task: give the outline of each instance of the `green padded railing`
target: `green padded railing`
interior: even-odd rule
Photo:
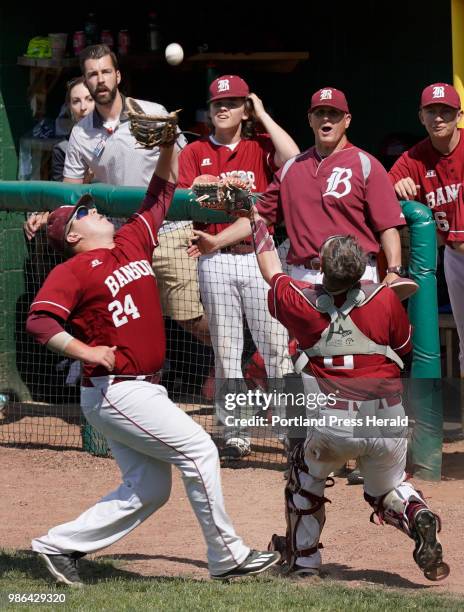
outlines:
[[[430,209],[418,202],[404,201],[401,206],[409,227],[410,235],[410,252],[409,271],[411,278],[419,284],[420,289],[409,301],[408,311],[413,328],[413,357],[409,398],[414,408],[415,425],[410,446],[410,462],[413,467],[414,475],[426,480],[441,480],[443,424],[443,415],[441,377],[441,367],[436,276],[437,256],[436,226]]]
[[[430,209],[416,202],[402,202],[403,211],[411,232],[410,275],[420,286],[420,291],[410,299],[409,308],[410,319],[414,327],[412,377],[417,380],[413,383],[410,399],[413,403],[416,423],[411,446],[411,458],[415,475],[425,479],[436,480],[441,477],[442,413],[441,388],[438,380],[441,376],[436,285],[436,238],[435,225]],[[145,189],[133,187],[116,187],[102,184],[78,185],[38,181],[25,182],[3,181],[0,185],[0,211],[28,212],[36,210],[49,210],[65,203],[73,203],[84,193],[90,192],[94,197],[100,211],[107,215],[126,217],[137,209],[145,194]],[[21,282],[22,266],[26,250],[18,244],[19,228],[8,228],[3,225],[0,229],[3,235],[0,268],[3,318],[15,315],[14,303],[9,303],[8,295],[11,287]],[[28,392],[17,373],[14,357],[14,326],[11,322],[1,329],[0,341],[4,352],[8,357],[4,362],[0,359],[0,391],[15,392],[20,399],[28,399]],[[229,219],[225,214],[201,208],[194,200],[189,190],[178,189],[168,215],[168,220],[182,220],[189,219],[202,222],[221,222]],[[83,438],[93,440],[93,433],[86,431]]]

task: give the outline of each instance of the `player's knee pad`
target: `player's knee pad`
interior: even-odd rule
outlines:
[[[285,489],[286,515],[286,537],[273,535],[269,548],[271,550],[278,550],[290,569],[294,567],[300,557],[307,557],[313,555],[323,545],[319,543],[319,537],[311,548],[298,550],[296,540],[298,527],[303,516],[313,516],[319,525],[319,536],[325,523],[325,513],[324,504],[331,501],[304,488],[301,483],[301,474],[309,472],[304,460],[304,443],[300,443],[292,451],[289,462],[289,475]],[[298,508],[294,499],[294,495],[299,495],[307,500],[309,508]]]
[[[373,497],[364,492],[365,500],[371,505],[374,511],[371,515],[371,522],[382,524],[387,523],[399,529],[411,537],[410,525],[412,516],[417,507],[428,507],[421,492],[416,490],[410,482],[403,482],[383,496]]]

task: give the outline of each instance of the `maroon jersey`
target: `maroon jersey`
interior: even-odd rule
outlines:
[[[295,280],[284,274],[278,274],[273,277],[268,295],[268,305],[271,315],[276,318],[289,330],[290,336],[296,338],[301,349],[311,348],[320,338],[322,333],[331,322],[328,314],[320,313],[311,306],[301,289],[314,286],[309,283]],[[389,288],[384,288],[364,306],[351,310],[350,316],[357,327],[370,339],[381,345],[388,345],[401,356],[411,351],[411,327],[406,313],[395,293]],[[398,366],[384,355],[374,354],[372,355],[348,355],[328,357],[311,357],[308,366],[311,374],[318,378],[338,379],[336,380],[359,378],[382,380],[387,379],[397,379],[397,383],[385,385],[389,389],[379,397],[388,395],[401,390]],[[346,298],[346,293],[334,297],[336,306],[341,306]],[[353,399],[364,399],[360,397]]]
[[[290,160],[278,171],[264,196],[257,204],[258,211],[272,223],[285,222],[290,244],[287,260],[289,264],[302,265],[310,258],[316,257],[320,246],[331,235],[350,234],[355,236],[366,253],[377,253],[380,249],[378,233],[388,228],[405,225],[404,218],[386,171],[374,157],[348,143],[345,148],[321,160],[314,147]]]
[[[269,135],[260,135],[252,139],[242,139],[232,151],[228,146],[215,144],[210,138],[200,140],[190,144],[183,149],[179,157],[179,188],[189,188],[197,176],[204,174],[211,174],[221,178],[236,176],[250,181],[252,191],[259,192],[265,191],[273,176],[273,172],[277,169],[273,162],[275,151]],[[194,227],[212,234],[218,234],[231,223],[205,224],[195,223]]]
[[[416,199],[426,205],[432,210],[439,232],[447,243],[464,241],[464,206],[463,191],[464,169],[464,144],[463,131],[459,129],[460,137],[459,142],[455,149],[448,155],[443,155],[433,147],[430,137],[425,139],[400,156],[389,172],[393,185],[402,178],[410,177],[419,187]]]
[[[139,375],[157,372],[162,367],[165,357],[165,338],[164,325],[156,282],[151,265],[153,250],[157,244],[157,232],[164,218],[174,193],[175,185],[159,179],[153,180],[141,209],[114,235],[115,248],[99,248],[76,255],[52,270],[31,305],[30,312],[45,312],[71,324],[76,338],[91,346],[116,346],[114,374],[129,375]],[[103,376],[109,373],[104,367],[85,364],[84,376]]]

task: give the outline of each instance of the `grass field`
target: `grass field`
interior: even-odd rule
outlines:
[[[354,611],[359,612],[370,610],[378,612],[396,609],[407,610],[437,610],[456,611],[464,609],[464,598],[433,594],[426,590],[400,590],[372,586],[348,587],[340,582],[325,580],[316,585],[309,585],[301,581],[295,583],[279,577],[266,576],[227,583],[182,578],[141,576],[118,568],[118,562],[100,561],[81,561],[80,575],[88,585],[84,589],[76,590],[54,586],[42,564],[33,554],[25,552],[1,551],[0,556],[0,609],[17,610],[30,610],[32,606],[44,610],[113,611],[143,611],[160,610],[186,612],[213,610],[231,612],[235,611],[274,610]],[[65,603],[8,603],[8,597],[10,593],[27,594],[44,593],[66,595]]]

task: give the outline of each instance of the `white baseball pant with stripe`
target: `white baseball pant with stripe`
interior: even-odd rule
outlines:
[[[231,413],[225,410],[223,399],[225,381],[235,382],[243,379],[241,364],[244,342],[243,316],[245,315],[252,337],[264,361],[268,378],[283,381],[283,376],[294,371],[288,352],[288,332],[277,320],[271,317],[267,305],[268,286],[260,273],[254,252],[249,254],[217,253],[202,255],[199,260],[199,278],[201,295],[208,321],[215,358],[216,394],[215,406],[218,419],[222,424]],[[250,442],[247,430],[228,427],[225,433],[225,438],[239,436]],[[281,412],[281,416],[285,416],[285,406],[273,406],[274,411]],[[243,409],[241,417],[252,416]],[[236,388],[231,387],[229,392],[235,392]]]
[[[460,349],[459,353],[460,371],[461,377],[464,377],[464,305],[463,301],[464,289],[464,255],[454,250],[450,247],[446,246],[444,252],[444,269],[450,301],[459,339]]]
[[[123,483],[74,520],[51,529],[47,534],[32,541],[33,551],[48,554],[62,554],[76,551],[90,553],[111,545],[131,531],[168,501],[171,489],[171,464],[180,469],[188,497],[202,529],[206,542],[210,574],[220,574],[228,571],[243,562],[250,550],[236,534],[224,507],[217,450],[209,435],[195,422],[170,400],[164,387],[144,381],[126,381],[111,385],[109,376],[91,379],[95,387],[81,388],[81,401],[83,412],[89,423],[106,436],[113,455],[121,470]]]

